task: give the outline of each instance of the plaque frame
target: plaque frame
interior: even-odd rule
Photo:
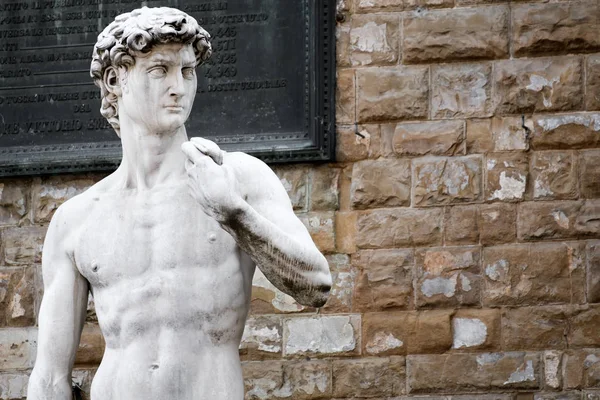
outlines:
[[[303,0],[307,14],[305,38],[306,44],[306,90],[304,102],[306,110],[305,131],[290,133],[270,133],[258,135],[219,136],[211,137],[224,151],[244,151],[268,163],[290,163],[335,161],[335,90],[336,84],[335,17],[336,7],[335,0]],[[0,177],[108,171],[116,169],[120,163],[122,151],[120,141],[116,140],[106,142],[68,143],[40,145],[0,147]]]

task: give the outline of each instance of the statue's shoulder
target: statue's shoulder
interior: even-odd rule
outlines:
[[[262,182],[263,184],[267,184],[275,177],[274,173],[268,165],[259,159],[246,153],[240,152],[225,152],[223,160],[224,164],[233,168],[239,181],[244,182],[248,181],[253,182]]]
[[[99,181],[84,191],[70,198],[60,205],[53,215],[52,220],[55,224],[57,223],[68,226],[75,225],[80,225],[84,217],[89,214],[90,209],[94,203],[94,199],[102,189],[104,185],[103,181]]]

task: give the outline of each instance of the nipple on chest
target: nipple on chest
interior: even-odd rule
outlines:
[[[208,241],[212,243],[216,242],[217,240],[217,235],[213,232],[212,232],[208,234]]]
[[[91,265],[91,269],[94,273],[98,272],[99,268],[98,262],[96,260],[92,260]]]

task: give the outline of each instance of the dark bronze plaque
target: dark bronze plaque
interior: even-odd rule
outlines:
[[[99,90],[89,76],[91,52],[98,33],[118,15],[144,5],[176,7],[190,14],[212,35],[213,55],[209,62],[198,69],[198,87],[194,108],[186,125],[189,136],[201,136],[216,141],[225,151],[241,150],[255,155],[268,162],[332,160],[334,146],[334,0],[1,0],[0,5],[0,176],[114,169],[121,157],[120,141],[100,112]]]

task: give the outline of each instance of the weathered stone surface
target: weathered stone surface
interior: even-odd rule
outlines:
[[[357,246],[361,248],[379,248],[425,246],[441,244],[441,227],[443,215],[443,210],[439,208],[425,209],[398,208],[394,209],[375,210],[359,214],[358,221]]]
[[[303,355],[346,355],[360,353],[360,315],[351,315],[329,316],[322,315],[314,317],[301,317],[291,318],[284,320],[284,356]]]
[[[0,184],[0,225],[14,225],[27,222],[30,205],[30,189],[31,181],[27,180],[5,179]]]
[[[278,290],[265,276],[257,267],[252,282],[251,305],[251,310],[252,314],[285,313],[293,313],[303,311],[305,307],[296,302],[292,297]]]
[[[74,386],[76,385],[80,387],[85,395],[84,399],[90,398],[90,394],[92,381],[96,372],[96,368],[75,368],[72,373],[72,382]]]
[[[586,246],[587,280],[587,300],[591,303],[600,303],[600,241],[589,241]]]
[[[328,313],[349,313],[352,309],[352,299],[355,289],[355,282],[357,273],[355,268],[351,265],[349,256],[345,254],[334,254],[326,257],[329,264],[333,282],[332,288],[330,292],[330,296],[325,306],[321,310]]]
[[[98,325],[94,324],[85,324],[81,335],[81,339],[79,345],[76,355],[75,362],[76,365],[99,365],[104,353],[105,347],[105,341]]]
[[[513,51],[516,56],[531,55],[569,53],[581,51],[589,51],[600,49],[600,36],[594,33],[600,31],[600,5],[594,0],[572,3],[522,4],[515,5],[512,9],[512,35]]]
[[[420,12],[416,11],[405,16],[403,28],[403,62],[413,63],[467,59],[487,59],[502,58],[508,56],[508,7],[504,5],[487,7],[485,10],[465,8],[446,10]]]
[[[571,318],[570,319],[570,329],[568,333],[568,340],[570,347],[574,348],[581,347],[596,347],[600,346],[600,335],[598,335],[600,327],[600,307],[597,305],[591,305],[584,307]]]
[[[582,79],[583,73],[580,60],[576,58],[555,58],[551,59],[527,59],[498,61],[494,69],[494,77],[497,109],[496,114],[516,114],[546,111],[560,111],[577,110],[581,108],[583,97]]]
[[[335,231],[334,226],[335,216],[333,211],[330,212],[323,211],[319,212],[310,212],[305,214],[299,215],[299,218],[307,228],[313,240],[320,251],[326,253],[330,253],[335,251]]]
[[[371,134],[372,130],[376,130],[379,136],[379,125],[372,125],[368,127],[362,126],[355,127],[354,125],[338,125],[336,132],[336,160],[340,162],[345,162],[361,160],[366,158],[369,154],[371,146]]]
[[[29,374],[24,372],[13,372],[11,373],[0,373],[0,398],[4,400],[20,400],[26,398],[27,392],[27,387],[29,379]]]
[[[488,117],[491,113],[491,65],[483,64],[450,64],[432,67],[432,113],[435,118],[482,117]]]
[[[360,122],[389,120],[418,119],[426,117],[428,113],[428,74],[429,68],[419,66],[413,67],[399,66],[384,68],[370,68],[357,70],[357,117]]]
[[[361,209],[381,207],[387,207],[406,206],[410,205],[411,171],[411,167],[410,160],[388,159],[378,159],[376,160],[366,160],[360,161],[354,164],[352,175],[351,193],[352,207],[356,209]]]
[[[447,307],[461,305],[478,305],[480,301],[481,290],[480,261],[480,250],[478,246],[468,247],[450,247],[423,249],[418,249],[415,254],[417,279],[416,284],[417,297],[416,295],[417,306],[440,306]]]
[[[33,367],[37,346],[37,329],[33,328],[11,328],[7,329],[0,329],[0,364],[3,370],[20,369],[25,369]]]
[[[454,0],[404,0],[404,6],[406,10],[410,10],[422,8],[432,9],[435,8],[442,8],[453,7],[454,3]]]
[[[274,167],[273,170],[277,175],[291,200],[293,208],[296,212],[307,211],[307,205],[308,175],[309,175],[308,168],[303,166],[294,166],[294,168],[279,165]]]
[[[246,395],[245,400],[288,399],[316,399],[327,398],[331,394],[332,386],[331,364],[326,361],[308,361],[298,362],[264,361],[260,362],[255,361],[242,363]]]
[[[465,154],[465,131],[464,122],[460,121],[428,121],[417,123],[405,123],[396,125],[395,132],[393,138],[393,148],[395,153],[401,156],[412,155],[442,155],[449,156]]]
[[[503,348],[507,350],[533,350],[556,349],[565,349],[567,344],[565,335],[567,331],[568,323],[568,312],[561,306],[546,306],[544,307],[525,307],[504,309],[502,316]]]
[[[364,315],[363,330],[363,354],[375,356],[417,354],[426,353],[443,353],[452,347],[451,310],[432,310],[430,311],[421,311],[374,313],[368,313]]]
[[[346,67],[350,67],[350,57],[349,53],[350,45],[350,37],[351,21],[350,17],[347,13],[343,13],[344,20],[337,24],[335,29],[336,41],[336,63],[338,68]],[[348,0],[342,0],[345,1],[350,1]]]
[[[467,154],[484,154],[493,151],[494,146],[490,119],[474,119],[472,120],[467,120],[466,129],[466,148]]]
[[[481,160],[480,156],[467,156],[465,157],[441,158],[426,158],[413,160],[413,206],[430,206],[479,201],[482,193],[481,187],[482,175]]]
[[[570,392],[566,392],[558,392],[535,393],[533,396],[533,400],[582,400],[582,393],[577,391]]]
[[[483,304],[489,306],[512,305],[529,305],[551,303],[569,303],[573,295],[571,276],[576,269],[583,273],[577,247],[567,243],[541,243],[536,245],[519,244],[488,247],[483,249],[483,272],[486,288],[483,292]]]
[[[587,57],[586,68],[586,89],[587,87],[585,99],[586,110],[600,110],[600,55],[595,55]]]
[[[337,70],[336,91],[336,121],[341,124],[352,124],[356,119],[355,111],[356,107],[355,76],[354,70],[344,69]]]
[[[528,156],[524,153],[495,153],[488,155],[486,163],[487,180],[486,178],[485,196],[487,200],[517,201],[524,200],[526,191],[529,167]]]
[[[480,204],[479,211],[479,222],[480,238],[481,244],[486,245],[514,242],[516,238],[516,205],[507,203]]]
[[[36,291],[34,278],[35,270],[34,266],[26,268],[0,268],[0,327],[10,326],[13,327],[25,327],[35,325],[35,299]]]
[[[339,190],[338,185],[340,174],[340,168],[334,168],[330,165],[324,165],[312,169],[310,191],[310,211],[326,211],[337,210],[339,207],[338,194]]]
[[[544,151],[544,152],[534,152],[531,163],[531,178],[533,182],[533,196],[534,200],[551,200],[574,199],[578,197],[578,182],[576,158],[573,151]]]
[[[564,370],[564,389],[596,388],[600,387],[600,350],[596,349],[582,349],[580,350],[570,350],[566,351],[563,358]]]
[[[494,118],[492,121],[492,127],[494,146],[494,151],[525,151],[529,149],[529,133],[528,129],[532,129],[533,124],[530,119],[522,120],[522,118],[516,117],[505,117],[501,118]],[[523,128],[524,124],[527,128],[527,129]]]
[[[240,354],[244,359],[251,360],[259,360],[271,358],[281,357],[282,347],[282,340],[283,332],[281,320],[278,316],[257,316],[255,317],[249,317],[246,323],[239,348]]]
[[[399,56],[400,17],[396,14],[356,14],[351,17],[349,33],[348,48],[347,53],[349,65],[354,66],[383,65],[396,64]]]
[[[498,390],[517,389],[534,389],[540,387],[539,373],[541,364],[538,353],[512,352],[506,353],[455,354],[433,355],[416,355],[407,357],[407,381],[409,393],[428,393],[441,392]]]
[[[459,309],[453,317],[452,322],[453,341],[452,348],[456,350],[472,351],[481,350],[493,351],[500,349],[501,335],[501,315],[499,309]]]
[[[576,114],[571,114],[536,116],[534,118],[534,128],[531,141],[534,150],[557,149],[575,149],[600,146],[600,113],[578,113]]]
[[[444,223],[444,236],[446,245],[454,245],[475,244],[479,243],[479,207],[476,205],[457,206],[446,208]]]
[[[405,390],[405,361],[403,357],[388,357],[384,358],[366,358],[358,360],[333,360],[333,396],[340,397],[364,397],[387,396],[404,394]]]
[[[552,390],[560,389],[562,386],[562,363],[563,353],[559,351],[550,350],[548,351],[544,351],[543,355],[542,355],[544,363],[544,380],[546,388]],[[536,397],[542,399],[547,396],[538,396]],[[550,396],[549,400],[553,398]]]
[[[580,151],[579,158],[580,175],[579,176],[581,188],[581,195],[586,198],[600,198],[600,150]]]
[[[376,11],[380,12],[397,11],[401,11],[403,8],[405,0],[379,0],[375,1],[371,0],[353,0],[355,4],[355,8],[356,12],[371,12]]]
[[[49,222],[57,208],[63,203],[69,199],[81,193],[104,177],[103,175],[87,175],[75,177],[60,177],[56,176],[42,179],[42,181],[34,184],[33,189],[33,203],[32,207],[34,216],[34,221],[38,223],[45,223]]]
[[[395,134],[396,124],[381,124],[379,133],[376,138],[375,135],[372,135],[372,143],[371,150],[369,154],[369,158],[376,158],[380,157],[389,158],[393,158],[396,156],[393,147],[393,138]]]
[[[587,237],[596,238],[600,238],[600,199],[594,199],[585,201],[575,222],[575,229],[579,238],[583,238]]]
[[[335,215],[335,228],[336,250],[341,253],[352,254],[356,252],[357,216],[357,212],[337,212]]]
[[[9,265],[28,265],[41,262],[41,256],[44,238],[46,232],[46,228],[38,227],[18,227],[4,229],[1,233],[3,253],[5,263]]]
[[[358,270],[353,303],[355,311],[380,311],[391,309],[399,309],[408,308],[412,304],[413,292],[412,286],[414,258],[412,250],[391,249],[389,250],[364,250],[359,252],[352,258],[352,262]]]

